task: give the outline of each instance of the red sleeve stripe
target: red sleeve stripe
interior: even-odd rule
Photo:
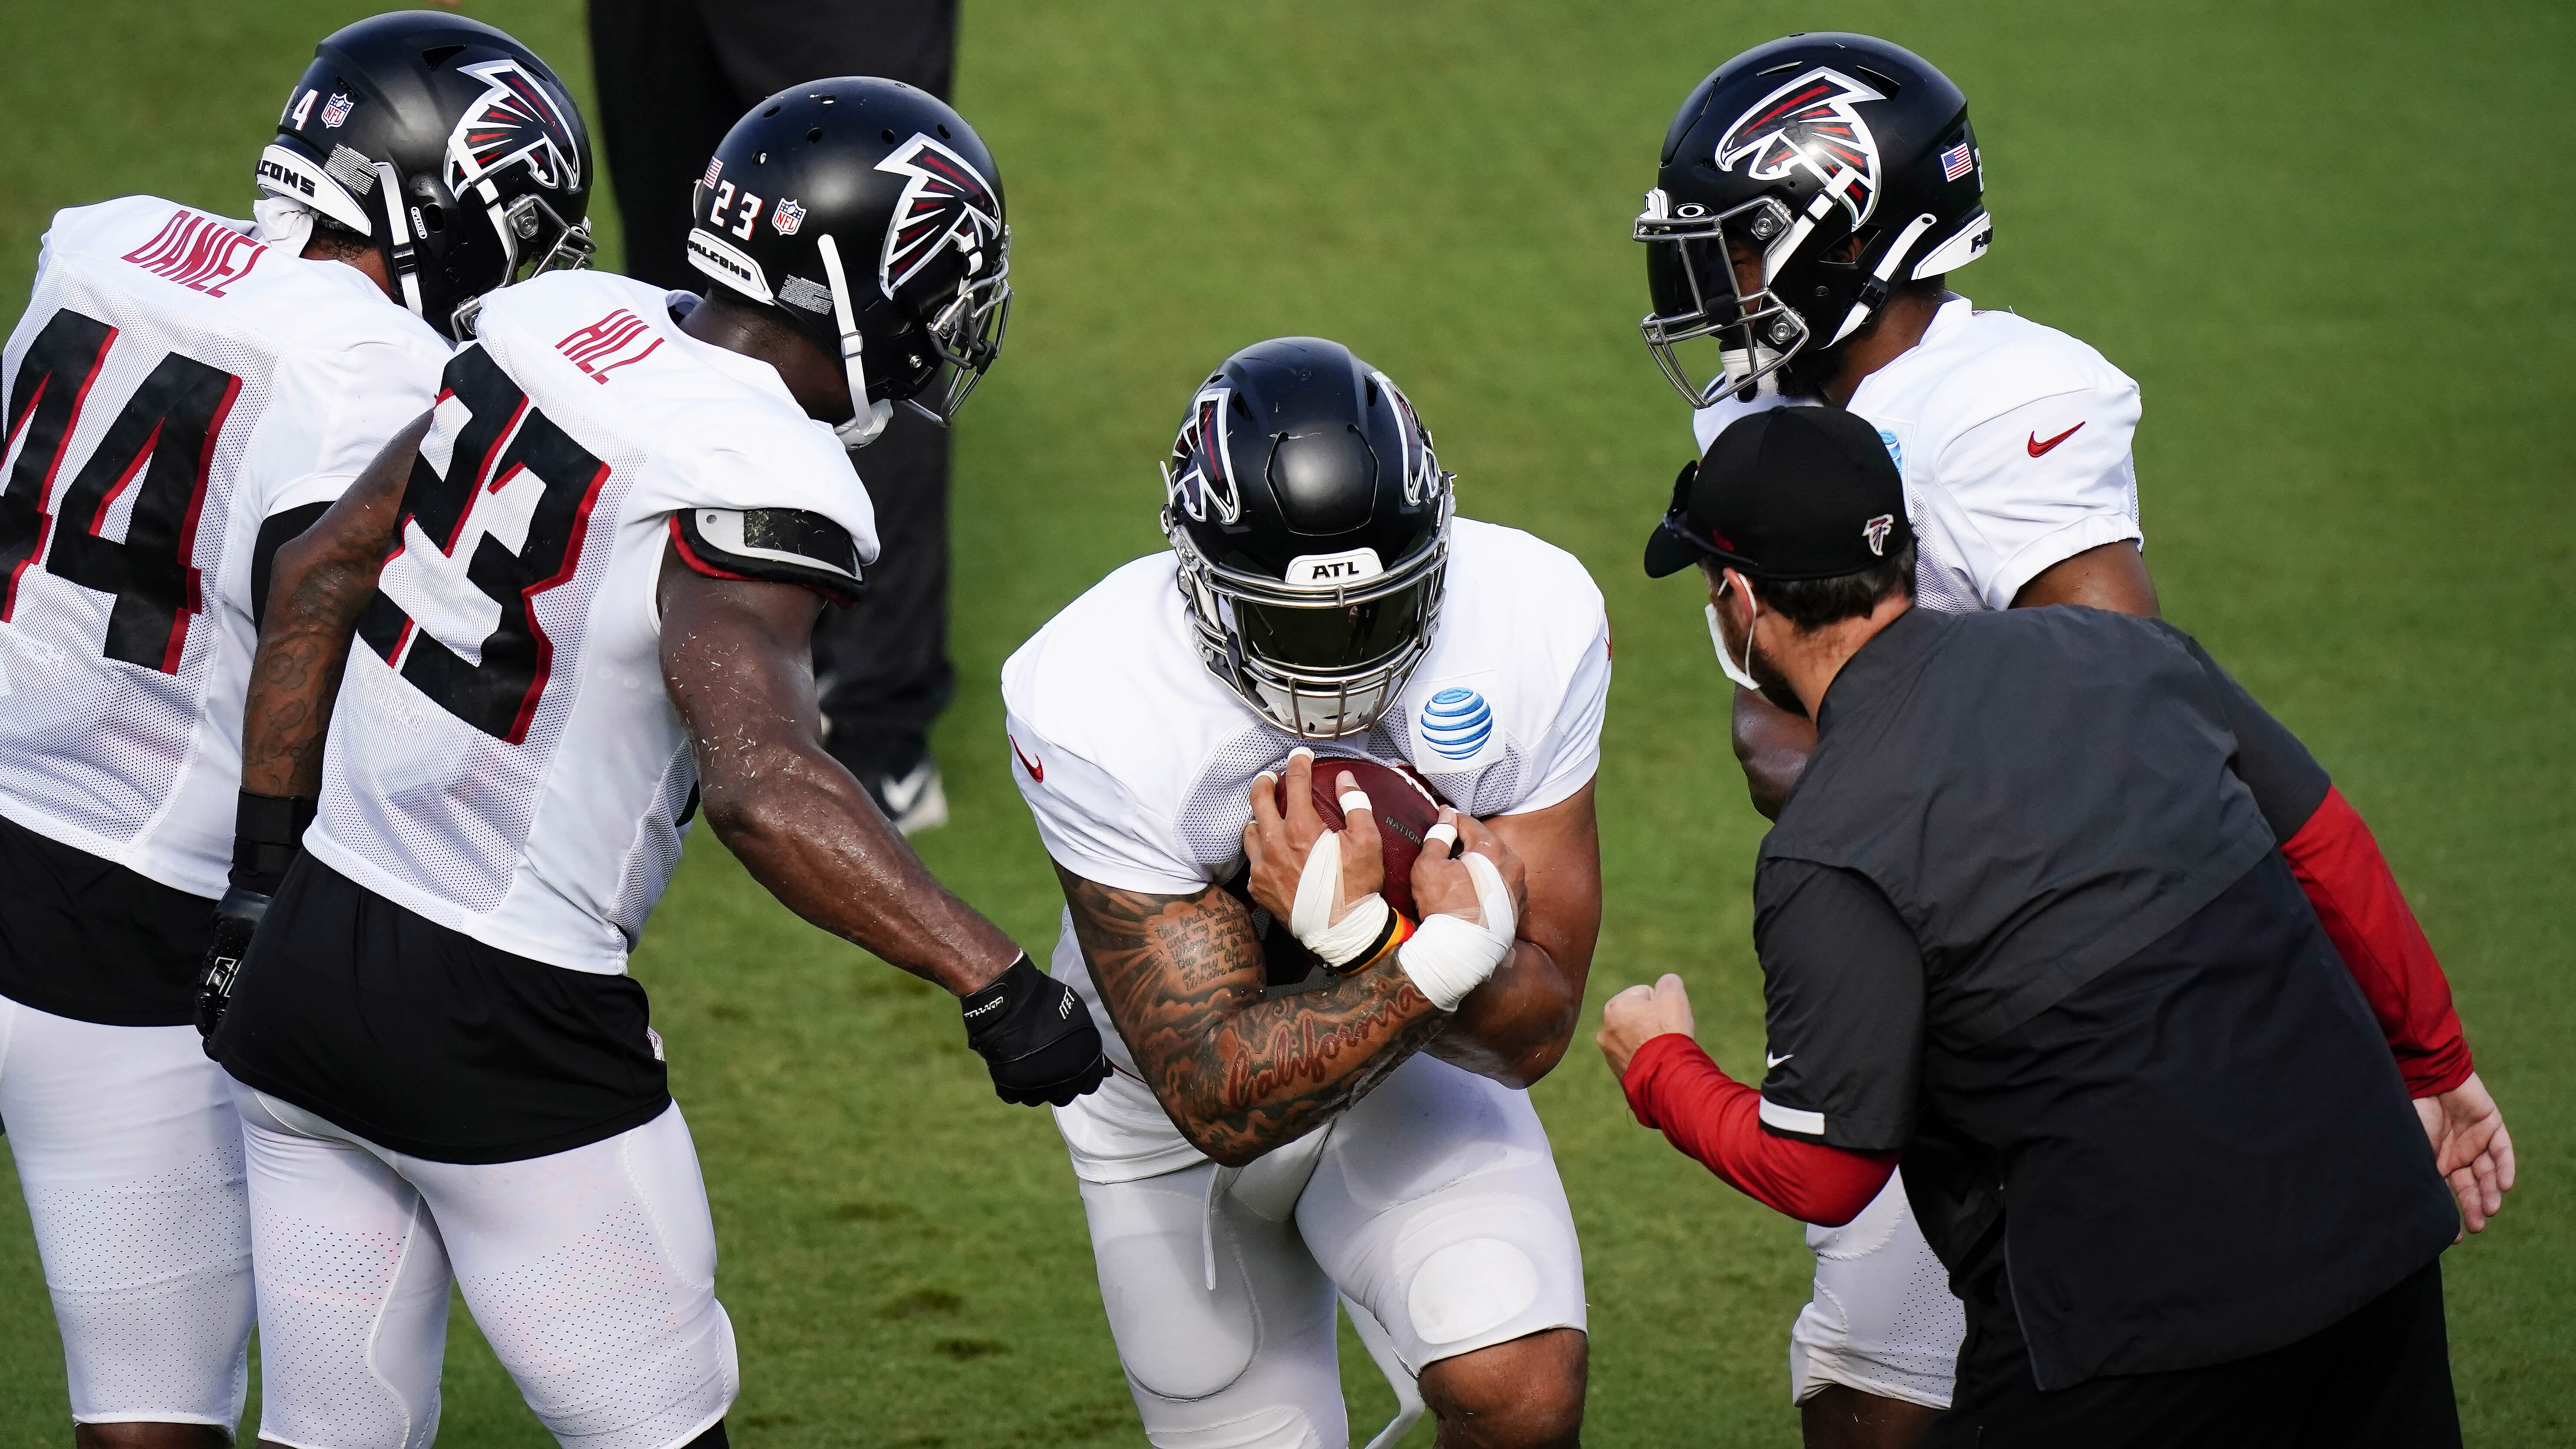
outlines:
[[[2326,931],[2365,996],[2414,1096],[2430,1096],[2459,1086],[2474,1068],[2442,968],[2364,821],[2337,790],[2331,788],[2313,815],[2281,848]]]
[[[1839,1226],[1852,1220],[1884,1189],[1898,1162],[1897,1152],[1860,1152],[1777,1136],[1761,1128],[1764,1104],[1754,1089],[1730,1079],[1689,1037],[1676,1033],[1652,1038],[1636,1053],[1621,1084],[1640,1123],[1661,1130],[1673,1145],[1749,1196],[1795,1219],[1823,1226]]]

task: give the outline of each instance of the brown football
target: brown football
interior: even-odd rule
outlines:
[[[1340,830],[1346,822],[1338,800],[1340,775],[1350,773],[1357,787],[1369,796],[1380,836],[1385,875],[1380,894],[1400,913],[1418,919],[1410,875],[1427,830],[1436,822],[1442,803],[1412,770],[1355,758],[1318,757],[1313,764],[1313,803],[1326,828]],[[1278,785],[1281,808],[1286,809],[1285,778]]]

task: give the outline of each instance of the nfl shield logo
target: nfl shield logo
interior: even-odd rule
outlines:
[[[792,199],[781,198],[773,212],[772,222],[775,229],[781,236],[793,236],[800,228],[805,215],[805,209]]]
[[[321,113],[322,122],[326,128],[338,128],[345,122],[353,106],[352,98],[344,94],[334,94],[328,100]]]

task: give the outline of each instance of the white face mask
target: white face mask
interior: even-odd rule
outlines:
[[[1731,658],[1722,635],[1719,612],[1713,599],[1704,606],[1713,647],[1723,670],[1729,679],[1742,688],[1759,692],[1762,685],[1751,675],[1749,667],[1752,655],[1752,628],[1758,617],[1758,605],[1747,589],[1745,590],[1749,610],[1745,662],[1741,667]]]

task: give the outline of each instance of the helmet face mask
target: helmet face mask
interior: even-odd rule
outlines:
[[[1234,356],[1194,396],[1162,472],[1166,499],[1161,522],[1176,555],[1179,591],[1204,665],[1269,723],[1303,739],[1332,739],[1366,731],[1386,715],[1432,645],[1443,599],[1454,491],[1408,401],[1387,377],[1329,341],[1300,338],[1265,342]]]
[[[1903,48],[1869,36],[1815,32],[1774,41],[1731,59],[1694,88],[1668,133],[1657,179],[1632,227],[1632,238],[1647,246],[1653,310],[1640,322],[1642,337],[1670,382],[1697,408],[1734,396],[1749,403],[1766,383],[1783,391],[1813,391],[1834,371],[1842,344],[1871,324],[1900,286],[1939,277],[1982,254],[1992,231],[1982,200],[1982,174],[1963,94],[1936,69]],[[1679,349],[1705,340],[1720,354],[1706,381],[1696,380]],[[1747,286],[1729,250],[1759,279]]]
[[[1667,379],[1699,408],[1732,394],[1748,402],[1761,382],[1787,365],[1814,335],[1805,318],[1773,292],[1771,282],[1800,239],[1786,205],[1775,196],[1759,196],[1719,213],[1696,201],[1675,207],[1660,188],[1650,193],[1633,229],[1635,239],[1649,244],[1649,287],[1657,307],[1639,323],[1647,345]],[[1707,383],[1693,382],[1679,345],[1712,338],[1719,350],[1719,365]],[[1761,282],[1752,292],[1744,291],[1731,247],[1744,246],[1760,254]]]

